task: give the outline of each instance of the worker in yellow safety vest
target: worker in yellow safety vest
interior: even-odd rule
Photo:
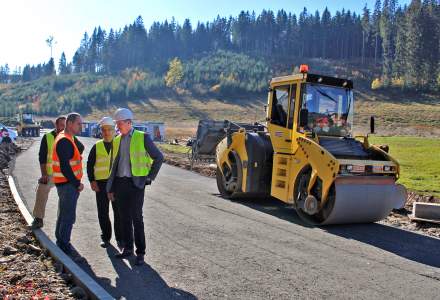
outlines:
[[[110,200],[118,202],[122,229],[123,251],[115,256],[121,258],[130,258],[134,253],[134,243],[136,247],[136,254],[135,265],[142,265],[144,262],[144,257],[146,253],[146,247],[143,217],[143,207],[145,186],[150,185],[158,173],[163,161],[163,156],[159,149],[157,148],[148,134],[134,129],[133,124],[133,114],[128,108],[119,108],[115,114],[114,119],[121,134],[116,137],[115,141],[118,145],[118,151],[113,164],[110,176],[107,183],[107,190]]]
[[[106,248],[110,245],[112,234],[111,222],[109,216],[109,201],[106,190],[106,186],[115,157],[118,152],[119,143],[114,140],[115,126],[113,119],[110,117],[103,117],[99,123],[101,134],[103,139],[99,140],[90,150],[87,163],[87,174],[91,185],[91,189],[96,192],[96,199],[99,223],[101,231],[101,247]],[[122,236],[119,213],[118,206],[118,201],[113,201],[112,205],[114,220],[114,229],[115,237],[118,247],[122,248]]]
[[[65,129],[66,116],[60,116],[55,121],[55,129],[45,134],[44,135],[41,141],[39,151],[39,159],[41,174],[41,176],[38,180],[38,184],[33,212],[34,219],[31,226],[34,230],[43,226],[43,221],[45,214],[46,205],[50,191],[54,185],[52,181],[52,152],[55,139],[58,134]]]

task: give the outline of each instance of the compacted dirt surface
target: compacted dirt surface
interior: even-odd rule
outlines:
[[[28,148],[31,144],[31,140],[22,140],[17,142],[18,147],[10,147],[10,149],[0,146],[0,161],[3,171],[0,175],[0,299],[8,300],[15,299],[30,299],[34,300],[41,299],[74,299],[70,284],[71,278],[68,274],[62,273],[63,269],[61,264],[53,261],[46,251],[39,245],[32,232],[27,226],[24,219],[19,211],[10,191],[6,175],[8,171],[5,167],[10,158],[12,162],[16,151],[20,151]]]
[[[191,168],[190,162],[186,155],[177,153],[163,152],[165,157],[165,163],[179,167],[183,169],[190,170]],[[214,161],[198,161],[193,164],[192,171],[196,172],[202,175],[209,177],[216,177],[216,167]]]
[[[440,203],[440,199],[436,198],[432,196],[425,196],[419,195],[413,192],[409,192],[405,206],[401,209],[392,211],[390,215],[384,220],[379,223],[385,224],[399,228],[416,232],[440,238],[440,224],[418,221],[411,221],[409,216],[412,214],[413,204],[415,202]]]

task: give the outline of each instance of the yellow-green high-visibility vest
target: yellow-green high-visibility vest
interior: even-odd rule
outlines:
[[[144,132],[136,130],[134,130],[131,138],[130,145],[130,159],[132,176],[140,177],[148,175],[150,171],[153,160],[145,149],[144,138]],[[118,135],[115,139],[115,141],[118,145],[118,150],[121,139],[121,135]]]
[[[47,154],[46,167],[47,173],[50,177],[53,173],[52,162],[52,157],[53,149],[55,138],[51,131],[50,132],[45,134],[47,147]]]
[[[94,172],[95,180],[107,180],[110,175],[112,165],[118,151],[119,144],[113,140],[112,150],[108,153],[104,144],[104,140],[101,140],[96,143],[95,151],[96,149],[96,159],[94,168]]]

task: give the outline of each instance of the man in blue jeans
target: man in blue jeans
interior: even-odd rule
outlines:
[[[80,115],[76,113],[72,113],[67,116],[65,130],[60,132],[57,136],[54,143],[54,149],[52,157],[53,163],[53,175],[52,179],[56,186],[59,198],[58,209],[58,214],[55,231],[56,243],[66,254],[71,254],[72,250],[70,239],[72,230],[76,217],[76,209],[78,197],[84,186],[81,182],[82,176],[82,154],[84,147],[80,141],[75,136],[81,132],[82,126],[82,120]]]

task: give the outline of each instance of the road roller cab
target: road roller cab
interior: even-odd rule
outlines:
[[[330,224],[372,222],[385,218],[393,208],[399,208],[403,206],[406,196],[405,188],[395,183],[399,177],[399,164],[387,152],[386,148],[369,144],[368,136],[353,136],[353,114],[354,110],[353,83],[349,80],[307,73],[307,67],[301,66],[301,73],[271,79],[266,118],[266,127],[258,124],[248,128],[230,123],[227,129],[227,136],[217,147],[217,183],[220,193],[225,197],[235,197],[250,195],[272,196],[294,206],[301,218],[312,224]]]

